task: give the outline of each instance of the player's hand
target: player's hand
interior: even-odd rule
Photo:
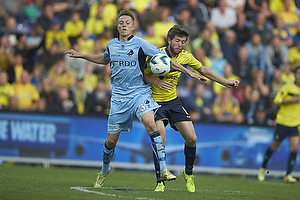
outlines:
[[[240,81],[236,80],[231,80],[227,81],[226,87],[231,88],[237,89],[239,85]]]
[[[169,91],[171,91],[174,85],[173,84],[163,80],[157,79],[156,80],[156,81],[155,85],[161,89],[168,92]]]
[[[300,95],[295,95],[293,96],[293,100],[295,103],[299,103],[300,101]]]
[[[69,54],[70,57],[79,58],[83,57],[82,56],[82,54],[72,49],[65,51],[64,54]]]
[[[202,76],[198,73],[195,73],[190,71],[188,75],[192,78],[198,81],[207,82],[207,79]]]

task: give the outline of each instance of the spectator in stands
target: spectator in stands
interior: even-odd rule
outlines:
[[[3,111],[6,112],[21,112],[21,107],[20,109],[19,104],[18,97],[15,95],[11,96],[9,99],[9,103],[8,107],[4,108]]]
[[[252,65],[249,61],[249,55],[248,50],[245,46],[241,46],[239,51],[238,58],[237,58],[231,63],[233,68],[233,74],[236,74],[239,78],[240,76],[241,80],[240,87],[243,86],[244,86],[252,82],[253,73],[253,69]]]
[[[39,62],[44,65],[44,73],[46,76],[51,68],[52,68],[54,64],[63,58],[63,54],[59,52],[59,44],[56,42],[54,42],[51,46],[49,50],[50,51],[44,51],[40,57],[40,58]]]
[[[249,58],[248,58],[254,70],[262,70],[264,71],[266,67],[265,64],[265,48],[263,44],[261,42],[261,36],[257,33],[256,33],[252,35],[251,41],[246,42],[245,45],[249,53]]]
[[[3,10],[3,5],[0,4],[0,28],[6,25],[5,24],[5,23],[8,17],[8,16],[4,9]]]
[[[232,64],[226,63],[226,65],[224,67],[224,77],[222,77],[226,80],[239,80],[240,82],[241,78],[234,74],[233,73],[233,69],[231,65]],[[221,95],[223,91],[224,86],[216,82],[213,82],[213,86],[212,84],[214,94],[219,95]]]
[[[280,16],[276,16],[278,17],[275,17],[275,26],[272,31],[274,37],[275,36],[279,36],[281,40],[282,44],[288,47],[292,46],[293,44],[293,38],[291,34],[287,28],[285,28],[285,24],[283,20]]]
[[[83,76],[82,74],[78,74],[76,78],[75,84],[70,87],[70,89],[72,96],[73,101],[76,105],[77,109],[77,113],[80,115],[84,114],[85,108],[85,103],[88,93],[88,92],[85,87],[83,80]]]
[[[17,32],[17,21],[15,17],[13,16],[9,16],[7,20],[5,26],[1,28],[0,36],[6,35],[8,39],[9,44],[13,47],[17,45],[18,41],[19,36],[20,38],[21,33]]]
[[[86,28],[88,32],[96,38],[100,38],[104,31],[104,28],[112,26],[112,25],[106,23],[106,22],[103,18],[103,7],[100,7],[99,5],[97,15],[94,17],[89,17],[86,23]]]
[[[21,75],[25,68],[24,69],[23,62],[23,56],[20,54],[16,54],[14,60],[15,58],[15,60],[14,64],[10,66],[8,70],[7,69],[9,79],[9,83],[13,84],[14,83],[19,83],[21,78]]]
[[[204,50],[201,48],[200,48],[194,51],[194,57],[198,60],[206,67],[211,68],[211,63],[210,59],[206,56]]]
[[[206,88],[204,84],[197,84],[195,88],[195,91],[190,98],[189,107],[185,107],[187,108],[189,112],[194,110],[199,113],[199,118],[197,121],[211,122],[213,119],[212,114],[211,101],[212,99],[208,96],[205,93]]]
[[[8,82],[8,76],[6,71],[0,71],[0,110],[2,110],[8,107],[9,105],[9,101],[10,97],[14,95],[15,94],[15,90],[13,86],[9,83]]]
[[[209,17],[207,9],[205,5],[198,0],[187,0],[186,2],[182,3],[175,9],[175,13],[181,13],[182,10],[187,10],[190,14],[192,22],[193,20],[197,23],[200,30],[203,30],[207,21],[209,20]]]
[[[272,80],[270,84],[270,98],[273,99],[274,99],[278,91],[279,91],[283,84],[282,79],[282,75],[281,70],[277,68],[278,69],[274,69],[274,74],[273,72]]]
[[[44,0],[44,5],[48,4],[52,4],[53,8],[54,16],[60,19],[61,23],[63,24],[70,18],[71,12],[70,8],[71,4],[72,3],[68,0]]]
[[[177,18],[178,24],[181,25],[188,30],[190,34],[189,39],[191,41],[198,37],[199,35],[200,28],[196,20],[197,19],[191,18],[191,14],[189,10],[186,8],[187,9],[182,9],[179,14]],[[188,42],[188,43],[189,44],[190,42]],[[191,45],[186,45],[189,46]]]
[[[236,35],[234,31],[230,30],[226,30],[224,34],[224,39],[223,37],[220,41],[221,49],[223,53],[224,58],[229,62],[231,63],[232,62],[238,57],[239,48],[239,44],[236,39]]]
[[[297,46],[297,45],[300,40],[300,21],[297,25],[297,31],[295,35],[293,37],[293,46]]]
[[[292,47],[290,48],[288,53],[289,57],[288,59],[289,63],[293,64],[292,65],[292,69],[294,69],[296,67],[300,66],[300,40],[297,45],[298,46]]]
[[[54,102],[51,106],[50,105],[48,110],[50,114],[69,115],[77,115],[78,113],[76,104],[71,100],[70,99],[70,94],[68,89],[66,88],[62,88],[58,90],[58,102]]]
[[[287,63],[288,59],[288,48],[280,43],[282,42],[278,36],[274,36],[271,44],[266,46],[265,52],[266,62],[266,78],[267,80],[271,80],[272,74],[273,76],[274,69],[280,69],[282,72],[284,68],[284,64]]]
[[[192,47],[193,51],[195,51],[200,48],[204,50],[205,54],[205,55],[209,56],[211,51],[212,47],[220,47],[220,45],[219,41],[214,40],[211,36],[211,33],[207,27],[206,29],[204,29],[201,35],[202,36],[200,36],[192,41]]]
[[[98,82],[98,78],[97,75],[93,73],[95,68],[95,67],[91,62],[87,62],[85,66],[85,72],[83,74],[83,80],[84,86],[87,92],[90,93],[95,89]]]
[[[30,76],[28,71],[26,70],[24,70],[21,75],[20,82],[16,84],[15,89],[15,93],[18,98],[18,100],[19,106],[22,111],[32,111],[36,110],[37,106],[37,102],[40,98],[39,93],[35,87],[35,86],[30,83]]]
[[[240,105],[241,111],[245,117],[246,123],[250,125],[253,124],[254,120],[254,114],[259,104],[260,98],[261,100],[260,94],[258,90],[252,90],[250,93],[249,98],[244,100]]]
[[[266,0],[246,0],[246,1],[245,9],[244,10],[248,20],[253,21],[258,18],[257,17],[257,16],[259,13],[263,15],[264,18],[269,18],[271,15],[271,11],[270,13],[269,8],[268,1]]]
[[[116,5],[112,3],[108,2],[108,0],[102,0],[98,2],[96,2],[90,7],[89,18],[89,19],[94,18],[96,18],[97,15],[99,15],[100,9],[102,14],[100,18],[101,19],[105,20],[104,21],[105,26],[109,28],[113,28],[113,24],[115,21],[118,13],[118,9]]]
[[[160,20],[159,15],[160,17],[159,1],[157,0],[151,0],[150,3],[149,8],[147,8],[145,12],[141,17],[141,28],[146,32],[148,27],[153,25],[155,22]]]
[[[273,16],[275,16],[280,13],[285,11],[284,2],[286,0],[271,0],[269,4],[269,9]],[[294,1],[290,1],[292,2],[288,2],[290,3],[289,10],[291,12],[296,12],[296,6]]]
[[[250,33],[250,29],[246,26],[246,15],[244,13],[240,13],[242,14],[237,15],[237,24],[231,29],[235,32],[236,36],[236,40],[238,41],[239,45],[243,45],[245,42],[249,41],[250,36],[251,37]]]
[[[26,41],[26,48],[29,50],[34,49],[38,49],[42,44],[44,37],[44,32],[41,27],[37,24],[35,24],[31,29]],[[34,58],[36,56],[35,54]]]
[[[67,88],[69,89],[72,84],[73,86],[75,79],[75,72],[67,68],[65,61],[63,59],[61,60],[60,60],[52,67],[47,76],[53,88],[58,89],[63,88]]]
[[[241,14],[244,14],[244,10],[246,1],[244,0],[225,0],[228,6],[234,9],[237,15],[237,16]]]
[[[87,98],[85,104],[85,114],[88,115],[101,116],[103,117],[108,115],[110,106],[110,91],[105,89],[105,84],[104,82],[100,80],[97,84],[96,88],[93,91]]]
[[[295,80],[295,76],[292,70],[292,65],[289,63],[285,63],[284,65],[284,69],[282,73],[281,79],[282,79],[283,84],[289,83],[293,83]]]
[[[235,10],[232,8],[227,6],[227,4],[225,0],[220,0],[218,4],[218,7],[216,7],[212,9],[210,17],[211,17],[211,21],[216,25],[218,33],[222,36],[224,32],[235,25],[237,21],[237,18]]]
[[[222,58],[224,57],[220,55],[220,48],[218,47],[213,47],[212,46],[211,51],[209,58],[211,62],[211,69],[218,75],[222,77],[224,76],[224,66],[225,66],[227,62],[226,59]]]
[[[159,48],[160,47],[164,46],[165,44],[165,40],[161,37],[155,36],[154,29],[153,25],[148,25],[146,28],[146,36],[142,38],[149,42],[155,46]]]
[[[166,36],[169,29],[175,25],[176,24],[172,21],[170,21],[171,13],[170,9],[166,7],[162,7],[161,9],[160,7],[160,20],[158,21],[153,24],[154,28],[155,36],[163,38],[165,40],[166,40]]]
[[[32,75],[30,79],[30,83],[34,85],[38,91],[40,91],[42,82],[44,77],[43,76],[43,69],[44,69],[43,65],[39,64],[36,64],[33,68],[33,70]]]
[[[101,45],[102,45],[102,49],[105,49],[106,45],[108,42],[109,41],[112,39],[113,39],[113,34],[112,30],[106,27],[105,27],[104,31],[101,37],[97,39],[99,40]]]
[[[261,36],[261,40],[264,45],[269,44],[271,40],[272,36],[272,31],[267,27],[266,22],[266,18],[264,14],[260,12],[261,13],[257,13],[255,21],[255,23],[252,23],[251,27],[250,28],[251,35],[255,34],[259,34]]]
[[[80,16],[79,12],[73,12],[71,16],[71,19],[67,21],[66,22],[64,25],[64,30],[68,37],[71,44],[71,45],[77,42],[77,40],[80,36],[82,32],[84,29],[84,23]]]
[[[212,110],[215,120],[218,122],[235,123],[236,119],[237,116],[240,111],[240,105],[237,99],[233,96],[232,91],[232,90],[228,88],[224,88],[222,94],[218,96],[215,100],[213,104],[213,112]]]
[[[291,10],[290,8],[292,5],[292,1],[290,0],[282,0],[284,7],[284,11],[277,14],[282,18],[282,19],[285,25],[284,26],[285,28],[289,30],[290,34],[293,36],[295,36],[297,32],[297,26],[300,21],[299,18],[299,16],[297,15],[295,10]]]
[[[252,90],[256,90],[260,93],[260,97],[259,104],[263,105],[266,108],[270,108],[269,102],[270,88],[268,84],[268,83],[265,82],[265,72],[261,70],[258,70],[254,75],[252,84],[246,85],[245,91],[246,99],[250,99],[251,93]]]
[[[37,18],[37,22],[36,22],[38,26],[42,28],[43,32],[44,33],[49,30],[50,30],[51,26],[51,22],[54,18],[54,16],[53,5],[51,4],[45,4],[43,8],[43,11],[40,17]]]
[[[272,120],[268,118],[268,114],[266,108],[265,110],[264,106],[260,105],[256,108],[254,115],[254,120],[252,125],[257,126],[272,126],[273,124]]]
[[[45,49],[48,50],[51,48],[52,44],[56,42],[58,43],[59,51],[61,53],[65,52],[66,50],[70,48],[70,42],[67,35],[65,31],[61,30],[60,31],[61,25],[61,21],[57,18],[53,18],[51,21],[51,29],[47,31],[46,30],[45,41]]]
[[[80,47],[80,52],[87,54],[90,54],[94,52],[94,40],[90,38],[90,36],[89,32],[85,29],[82,30],[84,31],[82,31],[80,36],[77,40],[76,42]]]
[[[0,43],[0,70],[7,70],[14,62],[14,51],[12,47],[11,46],[8,41],[8,37],[5,35],[4,34],[1,38]]]
[[[48,107],[52,105],[53,104],[58,102],[58,96],[56,92],[55,93],[52,87],[51,88],[51,84],[49,80],[50,79],[44,78],[41,85],[41,89],[39,95],[40,93],[40,98],[41,98],[45,99]]]

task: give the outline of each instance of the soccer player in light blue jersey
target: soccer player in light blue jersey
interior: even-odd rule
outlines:
[[[103,55],[96,55],[84,54],[77,52],[72,49],[65,52],[66,54],[70,54],[70,57],[78,58],[82,58],[95,63],[102,64],[106,64],[110,63],[112,73],[111,78],[112,91],[111,104],[111,108],[108,119],[108,132],[106,141],[103,146],[103,164],[101,172],[97,174],[96,180],[94,184],[95,189],[102,186],[110,170],[109,166],[121,131],[131,132],[132,123],[135,116],[143,123],[151,139],[153,152],[159,162],[162,180],[175,180],[176,176],[169,172],[165,163],[165,148],[161,137],[156,126],[154,119],[154,111],[160,106],[152,99],[150,85],[146,85],[143,79],[145,64],[145,60],[147,56],[151,57],[159,53],[164,53],[148,42],[142,39],[132,35],[134,28],[134,16],[129,10],[124,10],[119,13],[117,23],[117,27],[119,34],[119,38],[115,38],[108,42],[105,51]],[[199,81],[206,80],[200,75],[192,72],[181,66],[176,61],[172,60],[172,69],[182,72]]]

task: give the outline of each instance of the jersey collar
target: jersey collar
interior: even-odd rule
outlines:
[[[166,46],[165,49],[166,54],[167,52],[168,57],[172,58],[172,57],[169,52]]]
[[[129,36],[127,41],[128,41],[134,37],[134,35],[130,35],[132,36]]]

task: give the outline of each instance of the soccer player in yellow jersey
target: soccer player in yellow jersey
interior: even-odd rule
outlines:
[[[282,141],[287,137],[289,137],[290,149],[290,153],[287,168],[286,175],[283,180],[284,182],[289,183],[294,183],[298,180],[294,179],[291,174],[296,160],[298,150],[299,142],[299,134],[298,127],[300,124],[300,71],[300,66],[295,69],[295,83],[288,83],[282,86],[283,87],[279,90],[274,99],[274,103],[281,106],[279,110],[276,117],[276,124],[273,142],[271,144],[266,151],[262,165],[260,169],[257,177],[259,181],[265,181],[265,171],[268,162],[274,151],[278,149]]]
[[[165,126],[169,123],[174,130],[179,131],[182,136],[185,140],[184,155],[185,153],[185,168],[182,173],[183,176],[186,181],[186,187],[189,192],[195,192],[194,177],[192,174],[193,166],[196,155],[196,147],[197,137],[191,120],[189,115],[182,105],[182,104],[176,94],[176,86],[181,73],[181,72],[172,70],[165,76],[155,76],[147,66],[146,66],[144,80],[152,85],[152,96],[158,103],[161,107],[157,111],[155,117],[156,124],[163,140],[165,146],[166,142],[166,135]],[[207,78],[217,82],[229,88],[237,88],[239,84],[239,80],[226,80],[215,73],[210,69],[202,65],[191,53],[187,52],[184,48],[189,36],[189,33],[186,29],[179,25],[174,25],[168,32],[167,36],[168,46],[160,48],[169,56],[180,64],[185,67],[189,66]],[[155,191],[163,192],[165,188],[165,183],[160,177],[160,171],[158,167],[158,161],[154,158],[155,167],[156,171],[157,183]]]

